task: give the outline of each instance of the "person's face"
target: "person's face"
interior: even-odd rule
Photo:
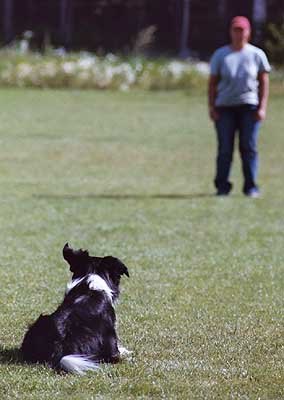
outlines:
[[[243,29],[245,28],[235,27],[231,27],[231,30],[230,30],[232,42],[238,44],[244,44],[248,43],[250,37],[250,33],[251,33],[249,28]]]

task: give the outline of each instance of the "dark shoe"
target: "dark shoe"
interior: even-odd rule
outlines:
[[[216,196],[229,196],[229,193],[231,192],[219,190],[216,192]]]
[[[230,193],[233,187],[233,184],[231,182],[227,182],[220,184],[219,182],[218,185],[216,179],[215,181],[215,186],[217,189],[216,196],[228,196]]]

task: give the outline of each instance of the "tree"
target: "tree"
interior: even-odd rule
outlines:
[[[266,0],[254,0],[253,3],[253,9],[252,16],[255,33],[254,36],[254,40],[257,44],[261,41],[262,37],[263,26],[266,21],[267,7]]]
[[[62,41],[63,44],[66,48],[70,47],[71,43],[72,35],[72,30],[73,4],[73,0],[61,0],[60,3],[60,29]]]
[[[14,32],[13,31],[13,17],[14,1],[12,0],[3,0],[3,25],[4,41],[6,45],[12,41]]]
[[[179,54],[181,58],[187,58],[190,54],[190,52],[188,46],[189,25],[190,21],[190,0],[183,0],[182,11],[182,26],[180,40],[180,49]]]

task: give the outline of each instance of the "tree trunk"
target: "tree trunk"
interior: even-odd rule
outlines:
[[[256,43],[260,43],[262,38],[262,32],[263,24],[265,23],[267,15],[267,1],[265,0],[254,0],[253,3],[253,10],[252,15],[254,31],[254,42]]]
[[[28,17],[27,19],[28,25],[28,29],[32,30],[32,28],[34,24],[34,20],[35,12],[34,8],[35,4],[34,4],[33,0],[27,0],[27,13]]]
[[[9,44],[12,41],[14,33],[13,30],[13,9],[14,4],[13,0],[4,0],[3,3],[3,26],[4,40],[5,44]]]
[[[64,47],[69,48],[71,44],[72,34],[72,29],[73,1],[71,0],[61,0],[60,5],[60,31],[62,43]]]
[[[227,4],[226,0],[219,0],[218,4],[218,8],[217,8],[219,16],[222,18],[224,18],[226,16],[226,12]]]
[[[183,0],[182,11],[182,23],[180,41],[180,48],[179,55],[181,58],[185,58],[189,57],[190,53],[190,51],[188,47],[189,24],[190,24],[190,0]]]

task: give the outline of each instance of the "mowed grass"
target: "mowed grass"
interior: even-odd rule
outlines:
[[[260,182],[262,199],[248,199],[241,194],[242,178],[237,153],[232,174],[235,189],[229,198],[214,198],[215,133],[207,115],[205,96],[179,92],[155,93],[134,92],[126,93],[65,91],[5,90],[0,91],[0,228],[0,300],[1,304],[0,333],[0,399],[7,399],[196,399],[284,399],[284,198],[283,175],[284,170],[283,95],[271,98],[268,118],[260,134]],[[112,255],[120,258],[129,267],[130,279],[123,278],[121,298],[117,307],[118,329],[122,344],[133,351],[132,359],[117,365],[103,365],[100,372],[79,376],[57,374],[47,367],[26,365],[21,362],[18,350],[27,327],[40,313],[52,312],[61,300],[70,274],[60,252],[66,241],[75,248],[84,247],[97,256]]]

